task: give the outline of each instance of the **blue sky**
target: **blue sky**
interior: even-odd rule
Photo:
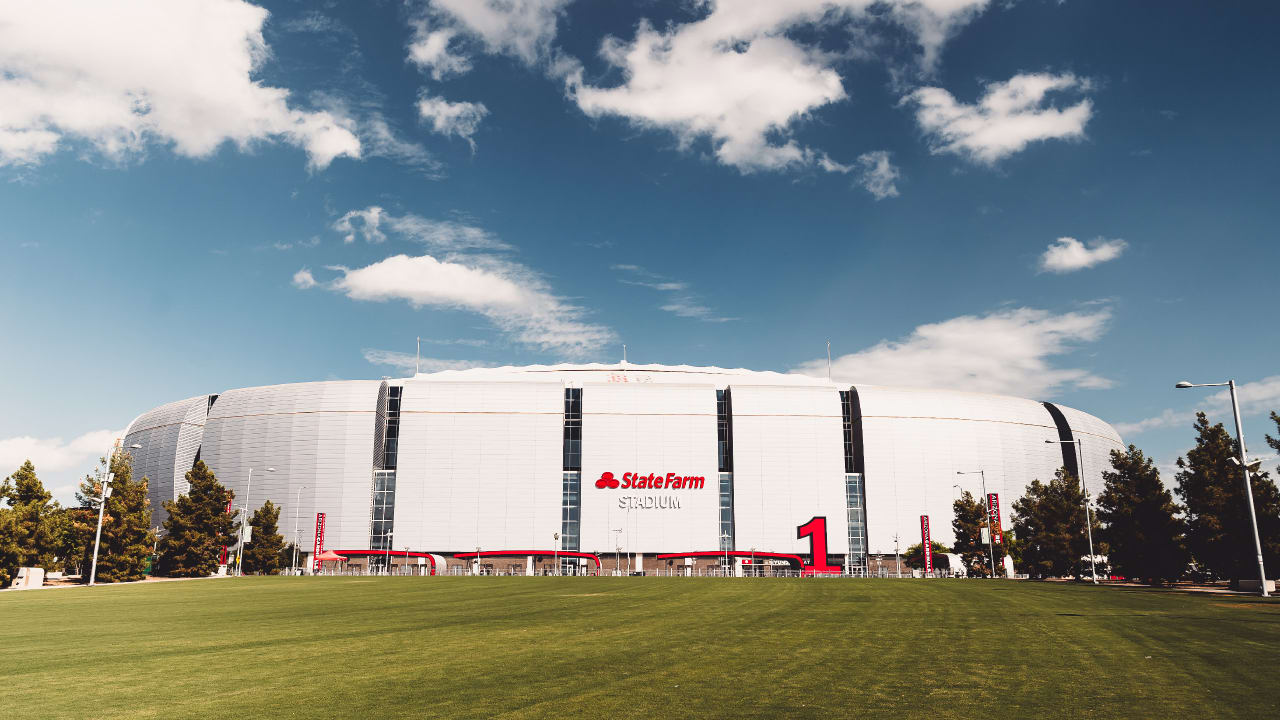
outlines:
[[[825,372],[829,337],[838,377],[854,382],[958,387],[1059,401],[1105,418],[1167,468],[1192,441],[1189,413],[1201,407],[1228,421],[1222,396],[1171,389],[1177,379],[1241,381],[1250,448],[1265,455],[1266,411],[1280,408],[1279,341],[1273,327],[1277,175],[1275,6],[1082,2],[931,0],[886,3],[568,2],[250,3],[207,1],[0,9],[0,313],[7,346],[0,363],[0,464],[5,472],[29,455],[63,500],[109,439],[140,411],[171,400],[245,385],[403,374],[420,335],[428,368],[620,359],[623,342],[632,361]]]

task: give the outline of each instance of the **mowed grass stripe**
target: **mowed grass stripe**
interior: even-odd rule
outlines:
[[[1149,717],[1172,715],[1272,717],[1280,713],[1280,687],[1272,681],[1280,636],[1280,604],[1244,598],[1061,584],[968,581],[595,578],[244,578],[0,594],[0,614],[8,628],[0,654],[7,706],[29,708],[47,717],[351,717],[904,717]]]

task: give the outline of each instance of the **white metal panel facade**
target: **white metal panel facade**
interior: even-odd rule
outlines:
[[[563,385],[558,382],[432,382],[411,380],[403,382],[395,515],[395,546],[451,551],[529,549],[554,549],[553,534],[561,530],[561,500],[563,409]]]
[[[810,551],[810,540],[796,538],[797,527],[816,517],[827,517],[827,546],[829,555],[844,555],[848,550],[843,439],[843,419],[838,390],[833,387],[731,386],[733,424],[735,549],[755,549],[806,554]]]
[[[231,390],[221,394],[209,411],[201,456],[221,482],[236,493],[235,505],[257,509],[268,498],[281,507],[280,528],[287,541],[293,541],[295,510],[299,516],[301,546],[309,551],[315,528],[315,513],[326,512],[325,547],[334,549],[365,548],[368,544],[371,490],[373,426],[379,381],[332,381],[269,386]],[[246,496],[250,467],[253,471],[251,488]]]
[[[582,468],[580,548],[587,552],[613,553],[620,545],[623,552],[677,552],[713,550],[719,547],[717,463],[716,390],[714,385],[591,383],[583,386]],[[608,471],[621,483],[626,472],[664,477],[663,488],[596,488],[596,481]],[[702,487],[665,488],[668,472],[682,477],[703,477]]]
[[[141,415],[126,430],[123,444],[126,449],[133,444],[141,445],[141,449],[129,450],[133,463],[133,475],[135,479],[147,478],[153,526],[159,526],[167,517],[162,501],[171,501],[185,491],[185,473],[190,469],[202,439],[207,408],[207,396],[202,395],[164,405]]]
[[[610,553],[619,543],[630,552],[684,552],[719,548],[716,388],[730,387],[732,400],[735,549],[809,553],[809,540],[796,538],[796,527],[816,516],[826,517],[829,555],[847,553],[842,416],[837,386],[823,379],[714,368],[588,365],[455,371],[388,381],[402,389],[393,548],[438,552],[551,549],[561,528],[564,388],[583,388],[580,550]],[[280,385],[227,391],[210,407],[205,395],[169,404],[145,413],[130,425],[124,443],[144,446],[134,453],[135,475],[150,477],[154,524],[164,520],[159,501],[173,498],[197,451],[243,505],[249,467],[254,469],[250,508],[270,499],[281,507],[280,531],[292,541],[295,510],[299,511],[302,547],[309,550],[316,511],[327,513],[326,548],[368,549],[378,380]],[[1002,524],[1008,528],[1012,503],[1032,479],[1048,480],[1063,462],[1053,415],[1037,401],[954,391],[856,386],[861,419],[870,552],[893,553],[895,534],[902,548],[919,541],[919,515],[930,515],[934,539],[949,544],[955,486],[980,494],[980,477],[955,472],[985,469],[988,491],[1000,493]],[[1083,438],[1085,477],[1096,496],[1110,451],[1124,446],[1112,427],[1091,415],[1059,405],[1075,437]],[[603,472],[701,476],[705,484],[698,490],[595,488]],[[679,496],[681,509],[619,507],[623,496]]]
[[[1081,473],[1085,480],[1091,497],[1096,498],[1105,485],[1101,474],[1111,468],[1110,452],[1114,450],[1125,451],[1125,445],[1120,435],[1108,424],[1093,416],[1070,407],[1055,403],[1066,419],[1075,439],[1079,439],[1083,465]]]
[[[1017,398],[951,391],[857,386],[862,407],[866,465],[866,487],[869,549],[872,553],[894,553],[894,537],[898,536],[900,550],[921,541],[919,516],[930,515],[931,538],[946,545],[953,543],[952,504],[962,489],[980,498],[982,494],[982,474],[957,475],[957,471],[985,471],[986,491],[1000,494],[1001,526],[1009,528],[1011,503],[1033,478],[1047,481],[1062,464],[1058,445],[1044,442],[1059,437],[1053,419],[1041,403]]]

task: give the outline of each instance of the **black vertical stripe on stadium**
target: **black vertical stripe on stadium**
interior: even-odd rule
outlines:
[[[1076,455],[1076,446],[1070,443],[1074,439],[1072,431],[1064,415],[1058,407],[1048,402],[1042,402],[1043,405],[1049,413],[1053,420],[1058,432],[1058,439],[1063,442],[1058,443],[1061,450],[1062,466],[1074,477],[1079,478],[1079,473]]]
[[[865,475],[864,445],[863,430],[863,421],[859,395],[856,387],[851,387],[849,391],[853,451],[852,455],[853,465],[852,472]],[[864,482],[864,496],[865,494],[865,480]]]

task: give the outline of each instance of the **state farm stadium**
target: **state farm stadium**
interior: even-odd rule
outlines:
[[[962,490],[995,495],[1001,528],[1009,528],[1010,505],[1033,479],[1048,481],[1061,466],[1099,489],[1110,451],[1123,446],[1112,426],[1084,412],[1054,403],[961,391],[842,384],[804,375],[717,368],[622,363],[486,368],[419,374],[403,379],[310,382],[235,389],[173,402],[143,413],[125,430],[137,477],[148,477],[154,526],[166,519],[161,503],[186,492],[185,474],[200,459],[236,494],[235,506],[256,508],[269,499],[280,508],[280,533],[300,546],[307,568],[321,567],[317,555],[341,556],[343,568],[378,568],[434,574],[463,572],[584,573],[702,574],[713,568],[868,574],[869,560],[920,542],[922,520],[928,518],[933,540],[951,543],[952,504]]]

